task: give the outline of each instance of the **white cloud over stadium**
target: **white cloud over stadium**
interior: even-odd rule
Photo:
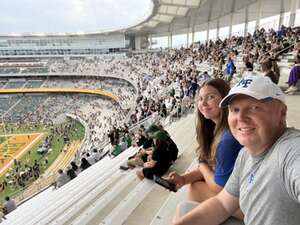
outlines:
[[[1,17],[0,24],[0,34],[27,33],[68,33],[91,32],[95,32],[113,30],[135,25],[144,20],[151,12],[152,3],[151,0],[50,0],[2,0],[0,3],[0,13]]]

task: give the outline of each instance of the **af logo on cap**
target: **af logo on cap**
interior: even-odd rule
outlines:
[[[250,79],[243,79],[241,80],[240,80],[236,87],[242,86],[243,88],[247,88],[252,82],[254,80]]]

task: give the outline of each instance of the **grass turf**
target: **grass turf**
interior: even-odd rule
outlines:
[[[64,148],[65,144],[63,138],[63,136],[59,134],[55,134],[54,130],[59,127],[54,127],[54,129],[40,125],[30,126],[34,128],[27,129],[29,128],[21,127],[19,131],[14,124],[6,124],[6,131],[8,135],[10,132],[19,133],[42,132],[46,133],[49,136],[52,132],[53,136],[52,141],[50,145],[51,151],[46,154],[48,161],[47,165],[44,160],[46,159],[44,156],[37,152],[37,150],[44,139],[40,141],[33,146],[30,151],[25,154],[19,161],[21,165],[19,171],[24,171],[25,165],[32,166],[35,160],[37,160],[41,166],[40,167],[40,174],[43,174],[47,169],[55,160]],[[19,194],[23,191],[31,184],[37,179],[32,177],[25,183],[26,187],[22,187],[18,185],[7,185],[4,190],[0,191],[0,204],[3,204],[5,196],[13,197]],[[73,122],[75,123],[73,127],[69,133],[70,142],[81,140],[84,138],[85,130],[83,126],[78,121]],[[9,179],[4,176],[0,177],[0,183],[3,183],[5,179],[7,183]],[[67,125],[70,121],[60,125],[58,125],[63,127]],[[15,170],[16,166],[14,165],[11,171]],[[1,134],[1,128],[0,130],[0,136]],[[2,128],[3,133],[4,135],[4,131]]]

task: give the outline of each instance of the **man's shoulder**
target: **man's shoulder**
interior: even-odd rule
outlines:
[[[287,145],[292,146],[296,144],[300,146],[299,144],[300,142],[300,130],[295,128],[287,128],[285,132],[283,134],[278,140],[276,144],[277,145]]]
[[[284,158],[289,155],[293,155],[295,153],[300,153],[300,130],[293,128],[288,128],[285,132],[279,139],[276,143],[274,147],[275,147],[277,153],[280,158],[284,157]]]

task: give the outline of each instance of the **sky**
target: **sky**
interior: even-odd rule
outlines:
[[[106,30],[115,29],[122,27],[127,27],[136,24],[147,18],[147,16],[151,7],[152,0],[0,0],[0,34],[25,33],[52,33],[69,32],[73,33],[82,32],[94,32]]]

